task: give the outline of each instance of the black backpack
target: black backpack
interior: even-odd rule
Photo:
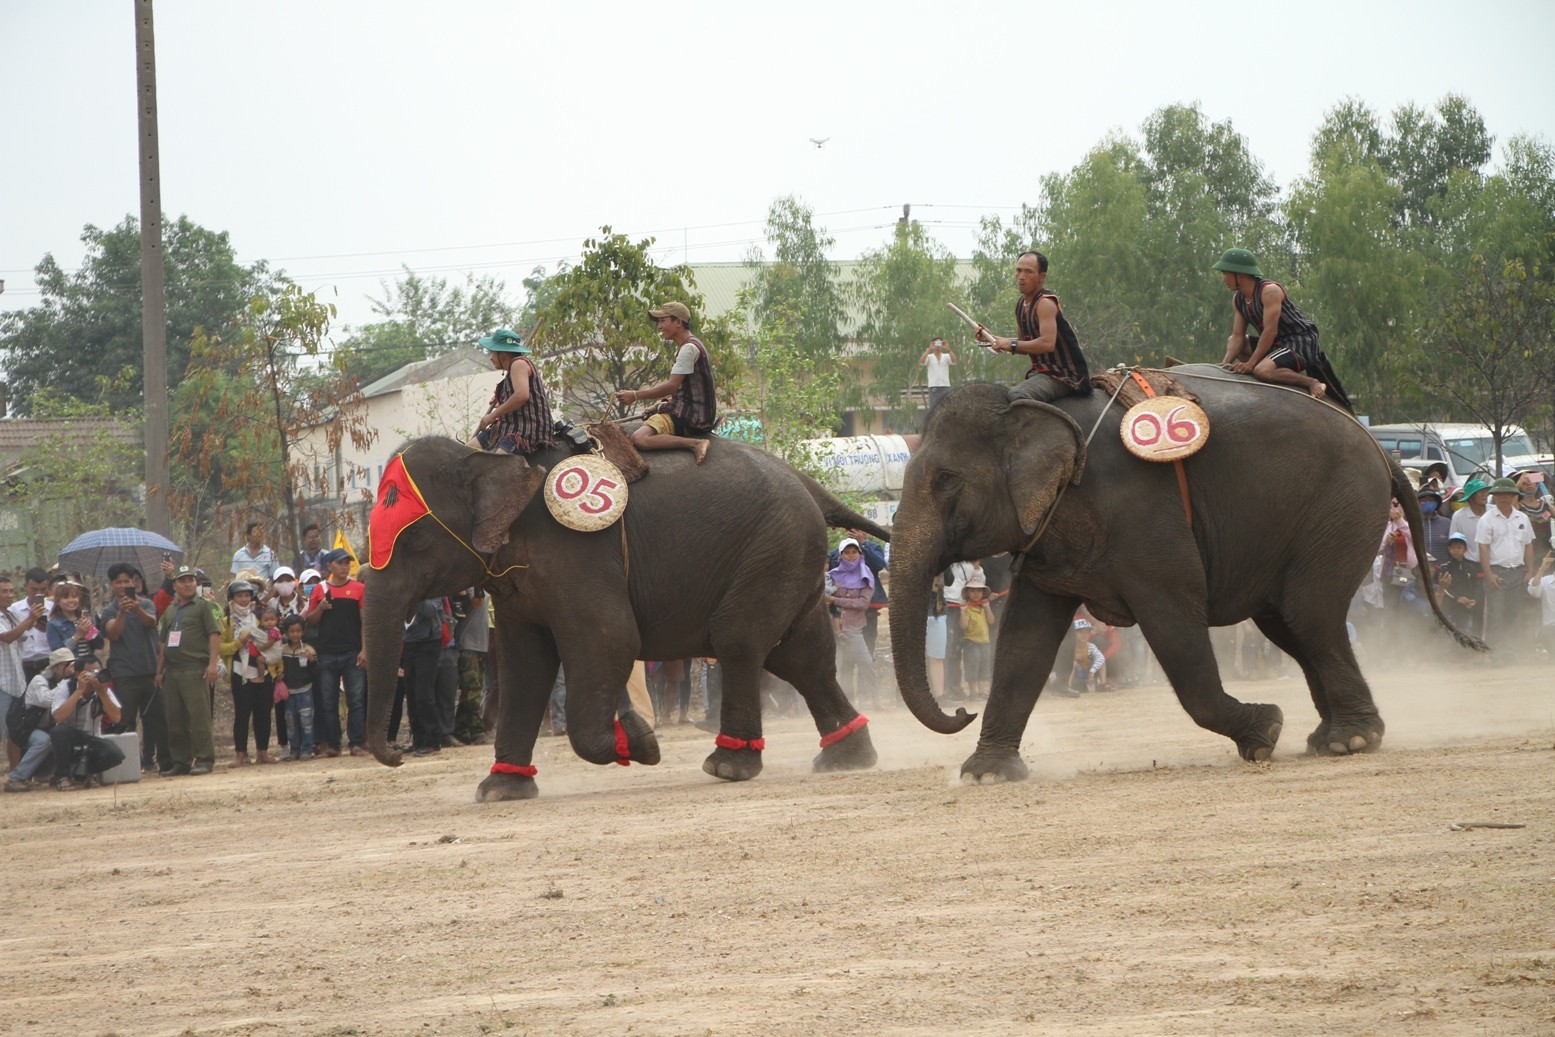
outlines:
[[[25,749],[31,734],[35,729],[47,728],[52,711],[46,706],[32,706],[26,705],[24,696],[12,700],[5,717],[8,736],[17,746]]]

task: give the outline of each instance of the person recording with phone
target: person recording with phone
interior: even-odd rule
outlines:
[[[50,651],[47,635],[47,625],[53,602],[46,597],[49,576],[42,568],[34,567],[25,572],[20,600],[15,601],[10,608],[11,615],[18,625],[24,625],[26,632],[20,639],[20,652],[25,678],[29,681],[48,667]]]
[[[140,764],[143,771],[172,767],[163,704],[156,685],[158,639],[156,610],[151,600],[143,595],[144,578],[136,567],[127,563],[115,563],[108,571],[112,595],[99,614],[97,622],[110,643],[115,692],[121,704],[122,718],[117,724],[122,731],[135,732],[138,719],[141,725]]]

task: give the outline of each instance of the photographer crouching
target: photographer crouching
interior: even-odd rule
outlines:
[[[121,705],[108,685],[109,675],[95,655],[87,651],[75,659],[73,676],[60,681],[54,688],[52,703],[53,727],[50,732],[54,764],[53,787],[60,792],[102,783],[101,774],[123,763],[124,754],[118,747],[100,736],[102,723],[117,724],[121,717]]]

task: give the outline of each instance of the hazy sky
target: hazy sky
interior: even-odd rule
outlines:
[[[836,258],[851,258],[884,242],[903,202],[955,253],[969,254],[977,217],[1036,201],[1040,175],[1068,169],[1109,132],[1137,133],[1142,119],[1164,104],[1199,102],[1211,120],[1230,119],[1282,188],[1305,172],[1309,140],[1328,108],[1353,95],[1385,114],[1406,101],[1432,107],[1448,91],[1466,95],[1500,143],[1520,132],[1555,140],[1555,2],[1315,2],[1288,4],[919,2],[663,3],[404,2],[400,0],[156,0],[163,212],[229,232],[242,260],[267,259],[338,304],[342,323],[369,319],[365,297],[406,264],[423,273],[493,272],[515,289],[533,267],[573,255],[599,226],[658,239],[664,260],[736,260],[759,238],[768,203],[779,194],[799,194],[837,239]],[[49,251],[68,269],[80,263],[82,225],[110,226],[138,209],[133,0],[0,0],[0,277],[7,282],[0,309],[36,305],[31,269]]]

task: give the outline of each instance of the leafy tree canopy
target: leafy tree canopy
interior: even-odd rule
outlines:
[[[87,224],[80,239],[87,248],[80,269],[69,273],[47,254],[34,269],[42,300],[37,306],[0,315],[0,349],[15,411],[26,415],[36,394],[45,389],[69,396],[84,397],[104,374],[114,380],[104,400],[116,413],[141,406],[144,361],[140,277],[140,231],[137,219],[129,216],[108,231]],[[164,264],[168,384],[177,385],[189,364],[189,343],[198,328],[223,329],[270,277],[266,264],[241,265],[226,232],[209,231],[184,216],[164,224]]]
[[[337,351],[347,357],[352,371],[364,386],[408,363],[435,357],[463,345],[471,345],[494,329],[519,324],[520,309],[509,297],[504,281],[490,275],[465,274],[464,284],[450,284],[446,278],[421,276],[405,266],[403,275],[392,284],[380,283],[381,296],[368,299],[376,319],[351,330],[338,345]]]
[[[727,318],[708,318],[688,267],[659,267],[650,256],[652,237],[635,242],[605,226],[598,237],[585,240],[580,261],[549,279],[546,293],[551,301],[536,312],[536,327],[531,337],[538,363],[554,395],[565,402],[575,420],[596,420],[609,414],[624,415],[627,410],[615,405],[612,394],[619,388],[638,388],[660,382],[669,375],[675,351],[665,346],[648,311],[666,301],[682,301],[692,312],[692,330],[708,349],[720,398],[728,404],[742,368]]]

